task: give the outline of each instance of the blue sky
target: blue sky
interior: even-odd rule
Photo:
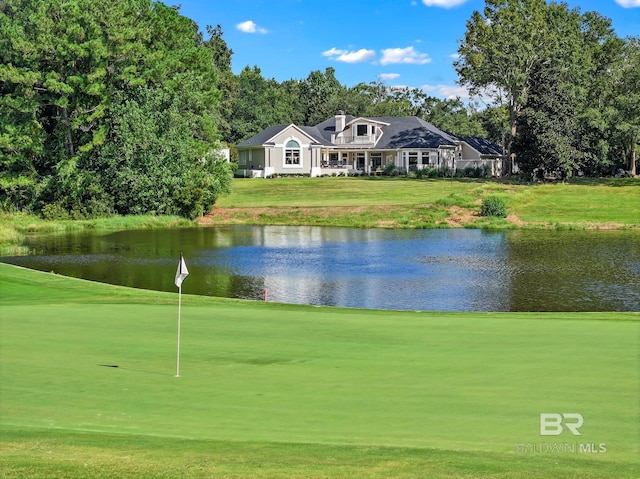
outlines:
[[[458,45],[457,41],[463,37],[467,21],[474,10],[482,10],[485,0],[355,0],[349,1],[309,0],[177,0],[166,4],[181,4],[180,13],[196,21],[204,32],[206,25],[221,25],[224,39],[233,52],[232,65],[234,73],[238,73],[246,66],[259,66],[264,77],[280,81],[306,78],[311,71],[333,67],[340,83],[348,86],[380,80],[391,86],[406,86],[420,88],[432,95],[442,98],[453,96],[467,97],[466,92],[456,84],[457,76],[452,64]],[[597,11],[610,19],[617,34],[622,37],[640,35],[640,0],[564,0],[572,8],[578,7],[583,11]]]

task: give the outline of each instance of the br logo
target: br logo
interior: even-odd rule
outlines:
[[[540,413],[540,436],[559,436],[565,429],[570,431],[574,435],[581,435],[579,428],[584,424],[584,419],[582,415],[578,413]]]

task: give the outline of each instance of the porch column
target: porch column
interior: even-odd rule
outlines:
[[[267,178],[275,173],[275,169],[272,165],[272,160],[273,148],[269,147],[265,149],[265,162],[264,173],[263,178]]]
[[[310,177],[316,177],[321,175],[321,171],[319,158],[322,153],[321,148],[317,147],[311,147],[311,160]]]

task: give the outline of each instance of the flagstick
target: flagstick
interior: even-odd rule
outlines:
[[[179,287],[179,301],[178,320],[178,324],[177,347],[177,360],[176,373],[175,377],[180,377],[180,343],[181,321],[181,284]]]
[[[183,281],[189,274],[189,273],[181,251],[175,279],[175,284],[179,290],[179,297],[178,320],[177,348],[177,354],[176,373],[175,377],[180,377],[180,344],[181,322],[181,293],[182,289],[181,286]]]

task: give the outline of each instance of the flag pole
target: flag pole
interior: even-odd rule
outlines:
[[[182,252],[181,252],[178,266],[175,278],[175,284],[178,288],[179,292],[178,323],[177,340],[177,350],[176,369],[176,373],[175,377],[180,377],[180,350],[181,328],[181,301],[182,283],[189,273],[183,256]]]
[[[181,324],[181,283],[179,286],[179,299],[178,318],[177,341],[177,356],[176,369],[176,373],[175,377],[180,378],[180,346]]]

